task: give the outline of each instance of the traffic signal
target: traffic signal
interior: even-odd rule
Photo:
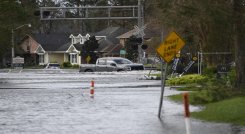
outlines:
[[[142,38],[135,38],[135,43],[137,43],[139,45],[143,43],[143,42]]]
[[[131,36],[129,39],[130,42],[137,45],[141,45],[143,41],[141,37]]]
[[[131,44],[132,49],[138,49],[138,47],[141,47],[142,50],[145,50],[149,47],[145,44],[143,44],[143,40],[142,37],[131,36],[128,41],[132,44],[132,46]]]
[[[142,47],[141,48],[144,50],[146,50],[148,47],[148,45],[144,44],[140,46]]]
[[[132,49],[137,50],[138,49],[138,45],[132,45]]]

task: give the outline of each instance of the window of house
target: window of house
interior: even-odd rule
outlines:
[[[70,54],[70,61],[72,64],[77,63],[77,54]]]
[[[39,64],[43,64],[44,62],[44,55],[43,54],[39,54]]]
[[[81,45],[81,38],[80,37],[76,37],[75,39],[74,37],[74,44],[80,43]]]
[[[27,46],[27,52],[30,52],[30,46]]]

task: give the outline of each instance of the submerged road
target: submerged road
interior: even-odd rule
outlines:
[[[12,72],[0,71],[0,133],[3,134],[185,134],[185,124],[182,104],[178,104],[169,100],[166,96],[180,92],[166,88],[164,95],[165,95],[163,104],[162,119],[157,118],[160,95],[160,81],[154,80],[144,80],[144,75],[149,72],[121,72],[99,73],[79,73],[75,70],[25,70],[21,72]],[[191,119],[191,133],[196,134],[245,134],[245,128],[221,123],[212,123]],[[90,81],[94,78],[95,84],[95,94],[94,98],[90,98],[89,90],[90,88]],[[191,107],[191,111],[201,110],[199,107]]]

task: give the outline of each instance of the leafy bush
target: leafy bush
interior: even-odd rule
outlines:
[[[208,103],[220,101],[228,98],[232,96],[232,94],[231,90],[227,89],[223,87],[216,87],[208,89],[204,90],[201,90],[197,92],[192,92],[190,96],[190,103],[193,104],[206,104]]]
[[[234,68],[232,69],[231,70],[228,74],[227,85],[230,84],[230,86],[234,86],[235,85],[236,77],[236,72]]]
[[[234,92],[233,94],[232,90],[222,87],[217,87],[213,88],[205,89],[200,90],[200,89],[189,93],[189,100],[192,105],[209,104],[207,103],[217,102],[223,100],[224,100],[233,96],[234,96]],[[174,95],[170,96],[171,99],[175,101],[180,102],[183,100],[182,94],[177,94],[179,95]]]
[[[72,65],[70,62],[64,62],[62,66],[65,68],[69,68],[73,66]]]
[[[213,66],[208,67],[203,69],[203,74],[208,75],[206,76],[211,76],[217,73],[217,67]]]
[[[75,64],[77,65],[73,65],[72,68],[79,68],[79,65]]]
[[[198,84],[204,83],[207,79],[207,77],[201,75],[195,74],[191,74],[189,75],[185,75],[181,77],[176,78],[172,78],[166,81],[167,84],[170,85],[182,85],[191,84],[195,83]]]

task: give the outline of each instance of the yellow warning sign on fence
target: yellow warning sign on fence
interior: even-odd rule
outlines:
[[[167,37],[164,42],[161,43],[156,49],[157,53],[163,58],[165,62],[170,62],[178,52],[182,49],[185,44],[185,43],[175,32],[171,32]]]

